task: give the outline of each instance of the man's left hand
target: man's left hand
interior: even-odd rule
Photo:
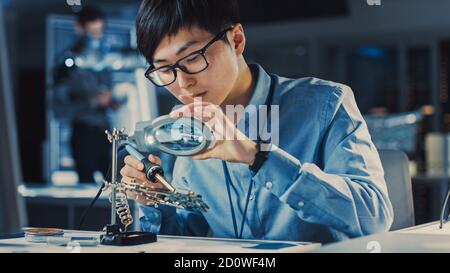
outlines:
[[[220,106],[205,102],[195,102],[193,103],[187,104],[176,110],[170,113],[171,118],[189,117],[193,116],[210,126],[213,132],[215,138],[215,142],[214,146],[203,152],[192,157],[194,160],[202,160],[212,158],[220,159],[231,162],[238,162],[252,165],[257,151],[257,144],[243,133],[237,129],[235,123],[228,117],[224,114]]]

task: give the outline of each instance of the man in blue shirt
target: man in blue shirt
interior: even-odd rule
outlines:
[[[236,0],[143,0],[136,20],[138,47],[151,65],[146,75],[154,84],[165,87],[185,105],[170,114],[176,117],[181,113],[193,115],[208,123],[220,121],[221,132],[232,132],[233,138],[219,139],[211,149],[193,157],[178,157],[175,163],[172,184],[177,188],[189,189],[201,195],[210,208],[207,212],[201,213],[161,206],[157,209],[147,206],[141,206],[141,228],[167,234],[279,240],[329,242],[388,230],[393,220],[393,214],[378,153],[372,142],[365,122],[357,107],[352,91],[348,86],[313,78],[290,79],[268,74],[260,65],[248,65],[243,56],[246,41],[243,28],[239,20]],[[121,174],[125,181],[134,181],[153,187],[145,177],[142,164],[135,157],[127,156]],[[272,132],[270,149],[262,149],[264,143],[250,137],[252,115],[257,115],[257,120],[265,119]],[[242,112],[233,117],[224,114],[226,106],[244,105],[246,110],[266,104],[272,105],[272,110],[267,115],[248,110],[248,120]],[[205,114],[204,109],[217,109],[215,117]],[[149,161],[161,164],[160,159],[150,154]]]

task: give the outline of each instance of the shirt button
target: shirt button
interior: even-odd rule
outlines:
[[[249,198],[250,200],[254,200],[255,198],[255,194],[252,193]]]
[[[298,204],[298,205],[300,208],[304,206],[305,205],[303,201],[299,201]]]
[[[271,189],[273,185],[272,182],[268,181],[268,183],[267,181],[265,185],[266,189],[270,190]]]

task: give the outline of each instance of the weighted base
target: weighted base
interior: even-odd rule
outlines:
[[[118,225],[108,225],[107,227],[106,234],[100,236],[100,243],[104,245],[127,246],[144,244],[156,242],[157,240],[157,234],[150,232],[121,232]]]

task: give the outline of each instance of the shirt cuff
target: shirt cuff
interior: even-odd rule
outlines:
[[[280,197],[298,176],[301,165],[300,161],[275,145],[272,144],[269,152],[268,157],[261,167],[258,172],[254,174],[253,179],[257,186],[266,188],[272,192],[277,196]]]

